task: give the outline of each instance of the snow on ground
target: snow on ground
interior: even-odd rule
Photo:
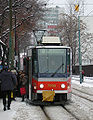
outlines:
[[[2,99],[0,99],[0,120],[47,120],[47,119],[44,114],[40,107],[39,106],[35,106],[29,105],[24,102],[23,101],[22,103],[20,98],[16,98],[16,101],[12,101],[11,106],[11,110],[9,110],[3,111],[3,108]],[[93,77],[84,77],[84,81],[81,85],[80,83],[79,79],[80,80],[79,76],[72,76],[72,88],[77,88],[87,93],[91,93],[89,94],[93,95]],[[84,113],[89,113],[90,116],[93,112],[93,108],[91,111],[91,107],[90,103],[89,105],[87,104],[87,108],[86,105],[86,104],[83,104],[87,102],[84,101],[85,102],[80,102],[84,105],[80,105],[78,101],[80,101],[80,100],[82,101],[81,99],[79,100],[73,96],[72,95],[72,100],[75,104],[75,105],[78,104],[76,105],[80,107],[78,109],[84,110],[85,111],[86,110],[82,108],[85,108],[90,111],[88,112],[89,111],[85,112],[83,113],[86,114]],[[56,115],[55,120],[57,120],[58,118],[59,115],[59,119],[62,116],[61,114],[60,116],[62,108],[60,110],[57,106],[54,112],[53,110],[53,115],[54,113],[55,112],[55,117]],[[60,111],[60,114],[58,115],[56,113],[59,113],[55,111],[57,111]],[[74,102],[77,101],[76,103]],[[74,105],[73,103],[71,104]],[[51,107],[50,110],[51,112]],[[65,119],[65,114],[64,117]],[[71,109],[71,106],[70,107]],[[89,106],[89,109],[88,107]],[[74,112],[74,109],[73,110]],[[89,119],[89,116],[88,117]],[[56,118],[57,116],[57,119]]]
[[[71,98],[72,103],[69,104],[71,105],[65,106],[72,111],[73,111],[74,115],[75,113],[77,117],[81,120],[93,120],[93,103],[87,100],[75,95],[72,95],[72,100]],[[84,80],[84,81],[81,85],[80,82],[80,77],[78,76],[72,76],[72,88],[72,92],[75,92],[75,90],[73,88],[78,89],[76,90],[76,92],[79,96],[80,95],[93,100],[93,77],[86,77],[85,75]],[[83,93],[81,93],[83,92],[87,94],[83,95]],[[74,106],[74,110],[73,108],[72,110],[73,107],[70,106]],[[81,90],[79,91],[77,91],[77,90]],[[83,91],[81,92],[80,91]]]
[[[50,120],[76,120],[71,114],[70,116],[70,112],[69,114],[62,106],[47,106],[49,107],[44,107],[44,111],[45,110],[49,117],[50,118],[52,119]]]
[[[92,93],[93,89],[93,77],[88,77],[84,76],[84,83],[83,81],[81,85],[80,82],[80,77],[75,75],[73,75],[72,78],[72,88],[74,88],[86,93],[87,94],[93,95],[93,91]],[[90,91],[91,91],[91,92],[90,93]]]
[[[93,120],[93,103],[87,100],[82,98],[74,95],[72,96],[72,101],[73,101],[73,103],[72,104],[74,105],[75,104],[75,106],[77,106],[77,108],[79,108],[78,112],[77,112],[79,114],[81,113],[84,116],[82,117],[84,120]],[[75,103],[73,104],[73,103]],[[75,110],[74,110],[75,111]],[[81,117],[81,116],[80,116]]]
[[[93,105],[91,102],[90,102],[80,97],[73,95],[72,94],[72,99],[70,103],[69,104],[65,106],[68,110],[76,116],[77,119],[78,117],[78,120],[93,120],[93,107],[92,109]]]
[[[12,101],[11,106],[11,110],[9,110],[3,111],[2,99],[1,101],[0,99],[0,120],[47,120],[47,119],[43,112],[39,106],[34,106],[26,104],[26,102],[21,102],[21,99],[19,98],[17,98],[16,101]]]
[[[89,88],[93,87],[93,77],[88,77],[84,76],[84,83],[83,81],[81,85],[80,82],[80,77],[75,75],[73,75],[72,78],[72,83],[79,85],[80,87],[84,87],[82,86],[87,87],[91,87]]]

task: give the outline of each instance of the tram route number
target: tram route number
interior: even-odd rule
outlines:
[[[56,84],[48,84],[48,87],[56,87]]]

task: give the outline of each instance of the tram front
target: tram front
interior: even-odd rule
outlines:
[[[67,101],[71,96],[71,85],[70,68],[70,49],[69,47],[61,46],[38,46],[32,49],[32,72],[31,83],[31,100],[34,101],[39,101],[44,103],[45,102],[54,102],[61,103],[63,101]]]

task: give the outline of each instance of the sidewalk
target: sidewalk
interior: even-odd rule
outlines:
[[[27,104],[25,103],[27,102],[21,102],[21,98],[16,98],[16,101],[12,101],[11,105],[11,109],[9,110],[3,111],[3,107],[1,98],[0,100],[0,120],[47,120],[47,119],[44,113],[40,107],[41,106],[35,106]]]
[[[76,75],[72,75],[72,83],[78,84],[79,85],[80,84],[80,86],[87,87],[91,87],[89,88],[93,87],[93,77],[88,77],[84,76],[84,80],[81,85],[80,82],[80,77]]]
[[[9,110],[3,111],[3,102],[1,98],[0,99],[0,120],[11,120],[11,119],[14,115],[17,109],[21,104],[21,101],[20,103],[18,102],[12,101],[11,105],[11,109]],[[17,103],[17,104],[16,105],[16,103]],[[24,102],[24,104],[25,104],[25,103]]]

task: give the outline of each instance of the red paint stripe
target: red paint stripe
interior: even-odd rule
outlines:
[[[67,82],[56,82],[50,81],[52,82],[49,81],[45,81],[47,82],[38,82],[38,90],[52,90],[50,89],[57,90],[67,90]],[[65,84],[66,87],[64,88],[65,89],[61,88],[61,84]],[[44,88],[42,89],[40,88],[40,84],[43,84],[44,86]]]
[[[32,81],[32,86],[36,86],[37,88],[37,90],[52,90],[50,89],[57,90],[68,90],[68,92],[71,92],[71,78],[70,78],[66,81],[38,81],[33,78]],[[65,84],[66,87],[65,88],[61,88],[61,84]],[[44,86],[45,87],[41,89],[40,86],[40,84],[43,84]],[[69,85],[69,89],[68,87]]]

